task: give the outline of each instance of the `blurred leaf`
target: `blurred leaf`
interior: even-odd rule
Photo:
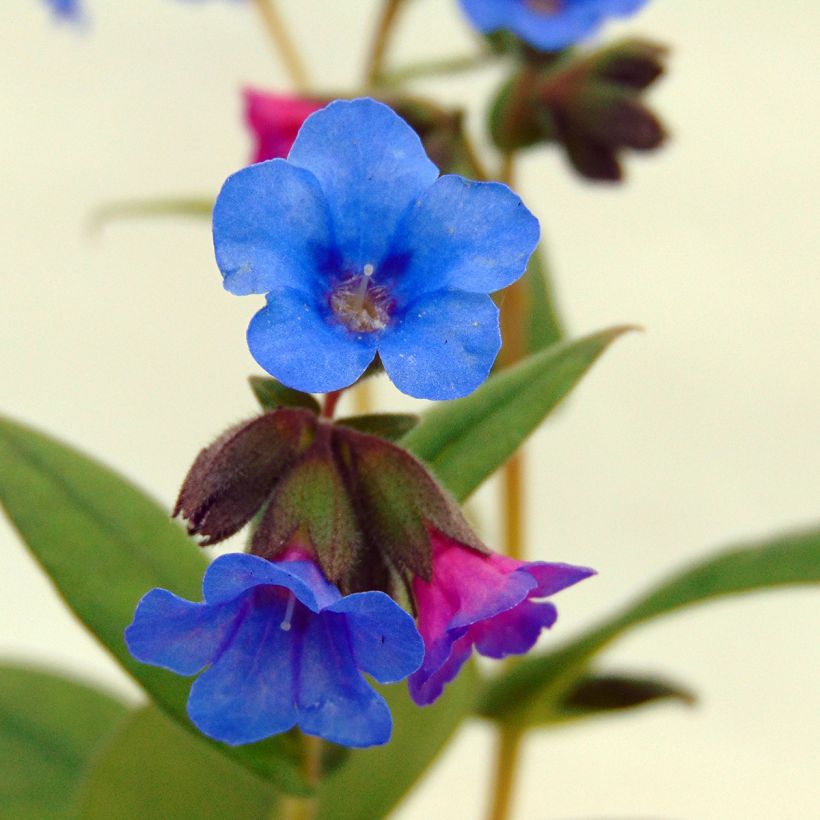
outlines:
[[[110,223],[114,221],[144,218],[180,217],[210,220],[214,202],[210,197],[170,197],[139,200],[127,200],[106,203],[96,208],[91,217],[90,228],[94,233],[100,231]]]
[[[237,818],[244,820],[265,820],[272,817],[271,810],[277,800],[273,787],[219,753],[209,744],[183,729],[154,706],[147,706],[132,714],[103,750],[83,785],[79,795],[80,818],[86,820],[144,820],[151,818],[214,820]]]
[[[251,376],[249,382],[256,398],[263,409],[275,409],[280,406],[304,408],[310,410],[318,415],[320,411],[319,402],[310,394],[295,390],[286,386],[274,379],[265,377]]]
[[[538,722],[537,716],[551,713],[555,705],[581,678],[591,659],[612,641],[634,626],[697,603],[728,595],[788,585],[800,585],[820,582],[820,530],[784,535],[753,546],[737,548],[709,558],[674,576],[632,606],[574,641],[545,656],[531,658],[520,663],[505,676],[494,681],[487,687],[479,707],[480,712],[487,717],[518,723]]]
[[[393,737],[386,746],[352,751],[347,763],[325,779],[320,789],[320,820],[377,820],[389,814],[423,774],[453,735],[460,724],[473,710],[478,683],[478,674],[473,664],[468,664],[462,670],[458,678],[448,686],[443,695],[434,705],[421,708],[411,701],[404,684],[378,688],[389,703],[394,722]]]
[[[524,330],[524,342],[526,352],[531,354],[560,341],[565,336],[555,307],[549,272],[543,248],[539,247],[531,257],[527,270],[521,280],[525,289],[527,304],[527,311]]]
[[[72,816],[72,801],[77,786],[91,760],[128,714],[128,708],[110,696],[90,687],[46,671],[12,666],[0,666],[0,809],[4,820],[63,820]]]
[[[413,429],[419,423],[419,416],[411,414],[399,414],[377,413],[337,419],[335,423],[353,428],[361,432],[371,434],[392,441],[396,441]]]
[[[128,652],[122,635],[140,598],[152,587],[163,587],[191,600],[201,599],[201,581],[206,562],[196,547],[160,505],[112,471],[67,446],[19,424],[0,418],[0,499],[11,522],[71,609],[162,708],[195,733],[185,711],[191,681],[168,671],[136,662]],[[303,790],[304,784],[285,738],[275,738],[235,750],[221,745],[217,747],[276,780],[283,789]]]
[[[436,405],[424,414],[416,428],[401,439],[401,444],[428,464],[440,480],[459,500],[463,500],[511,456],[525,439],[570,391],[613,340],[632,328],[615,327],[578,340],[553,345],[492,376],[472,394],[464,398]]]
[[[571,721],[608,714],[614,711],[623,711],[646,705],[661,700],[675,699],[692,706],[696,700],[691,692],[677,684],[655,677],[639,677],[610,674],[585,674],[564,694],[551,713],[539,716],[534,725],[544,725]]]

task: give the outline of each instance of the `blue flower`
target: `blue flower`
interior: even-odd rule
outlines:
[[[81,19],[82,11],[80,4],[80,0],[45,0],[46,5],[50,8],[55,18],[66,20],[78,21]]]
[[[411,617],[384,593],[373,591],[341,596],[311,560],[290,560],[275,563],[247,554],[229,554],[214,560],[203,579],[203,603],[192,603],[163,589],[152,589],[138,604],[133,622],[124,633],[128,648],[136,659],[189,677],[205,669],[193,684],[187,706],[190,719],[204,734],[231,745],[251,743],[298,726],[304,731],[346,746],[363,747],[388,742],[392,723],[387,704],[362,677],[362,670],[384,684],[399,681],[419,668],[424,647]]]
[[[213,228],[216,257],[227,290],[238,295],[267,294],[267,304],[252,320],[247,333],[251,353],[264,369],[290,387],[309,392],[327,392],[347,387],[356,381],[378,353],[389,376],[401,391],[420,398],[449,399],[468,394],[486,379],[500,347],[498,310],[488,294],[512,283],[522,274],[539,238],[539,224],[516,195],[501,183],[471,181],[456,175],[439,176],[415,132],[387,106],[370,99],[334,102],[306,119],[287,158],[252,165],[232,175],[224,185],[214,208]]]
[[[500,30],[509,30],[537,48],[547,51],[557,51],[572,45],[596,32],[608,16],[630,16],[643,6],[648,0],[460,0],[463,9],[473,24],[483,33],[490,33]]]

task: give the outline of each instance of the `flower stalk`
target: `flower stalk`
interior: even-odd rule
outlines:
[[[296,91],[300,93],[307,93],[310,86],[309,77],[305,66],[296,47],[285,26],[274,0],[252,0],[259,14],[263,24],[283,62]]]

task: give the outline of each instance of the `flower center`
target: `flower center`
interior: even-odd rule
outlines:
[[[335,316],[351,331],[368,333],[385,329],[389,319],[389,296],[385,288],[374,284],[372,280],[375,269],[373,264],[368,263],[363,266],[361,277],[354,276],[340,283],[330,295],[330,306]]]
[[[562,10],[563,0],[524,0],[526,6],[532,11],[537,14],[542,14],[547,15],[556,14]]]
[[[288,598],[285,615],[280,625],[280,629],[284,631],[290,631],[292,624],[292,620],[295,604],[295,596],[293,592],[290,592]]]

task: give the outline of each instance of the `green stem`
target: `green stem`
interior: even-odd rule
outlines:
[[[391,35],[398,16],[406,0],[384,0],[381,14],[372,41],[365,71],[365,88],[372,88],[379,84],[379,79],[383,72],[383,65],[387,52]]]
[[[261,20],[284,64],[296,91],[301,94],[307,94],[310,84],[306,68],[273,0],[253,0],[254,5],[259,13]]]
[[[419,62],[388,72],[379,74],[375,79],[382,86],[398,86],[415,79],[434,76],[450,75],[469,71],[485,65],[496,56],[490,50],[475,54],[452,58]]]
[[[503,727],[499,733],[496,758],[495,778],[492,795],[492,801],[488,815],[488,820],[507,820],[510,816],[516,773],[520,757],[521,743],[523,735],[520,729],[511,727]]]
[[[318,788],[322,778],[322,758],[323,742],[320,738],[310,735],[303,735],[303,749],[302,770],[306,781],[312,788]],[[307,798],[284,797],[279,806],[280,812],[279,816],[280,820],[315,820],[318,816],[318,797],[315,795]]]

